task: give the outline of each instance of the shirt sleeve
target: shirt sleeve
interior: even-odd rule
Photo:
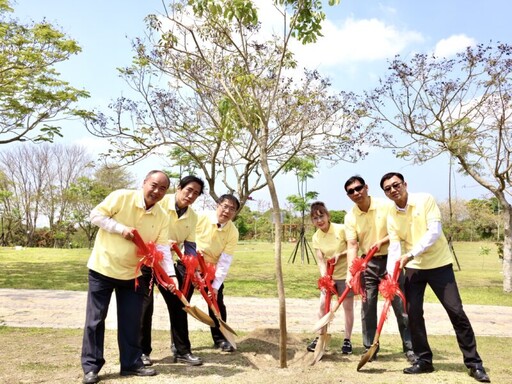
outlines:
[[[196,243],[194,242],[185,240],[184,243],[184,254],[187,255],[197,256],[196,249]]]
[[[167,246],[162,245],[160,244],[156,244],[157,250],[158,250],[162,252],[164,256],[162,262],[161,260],[160,264],[168,276],[176,276],[175,267],[174,269],[174,264],[170,250],[171,249]]]
[[[388,256],[386,264],[386,269],[388,274],[393,275],[395,265],[397,260],[401,259],[401,245],[399,241],[391,241],[388,248]]]
[[[432,221],[427,224],[427,231],[421,238],[418,243],[414,245],[410,253],[415,257],[423,253],[427,249],[429,248],[438,240],[442,233],[442,225],[440,221]]]
[[[90,219],[91,223],[108,232],[113,233],[122,234],[124,230],[128,228],[124,225],[118,222],[111,217],[110,217],[103,214],[96,208],[91,211],[90,215]]]
[[[227,275],[229,269],[232,262],[233,256],[225,253],[222,253],[220,256],[218,261],[216,265],[215,277],[212,283],[212,289],[219,289],[223,283]]]

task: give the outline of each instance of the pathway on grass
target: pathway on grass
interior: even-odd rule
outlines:
[[[14,327],[82,328],[85,318],[86,292],[44,290],[0,289],[0,325]],[[278,328],[278,299],[232,297],[226,296],[225,300],[228,312],[228,324],[236,330],[249,332],[261,328]],[[512,337],[512,307],[477,305],[463,305],[477,336],[493,336]],[[286,299],[288,332],[310,332],[315,322],[318,309],[318,299]],[[440,304],[426,303],[425,308],[425,315],[428,333],[434,335],[454,335],[449,319]],[[169,322],[166,305],[161,295],[156,293],[155,300],[154,329],[165,330],[169,328]],[[113,295],[106,324],[108,329],[116,329],[116,301]],[[331,332],[343,332],[343,312],[340,308],[330,328]],[[395,317],[391,311],[383,331],[389,333],[398,333]],[[355,308],[356,320],[354,326],[354,333],[361,333],[361,322],[358,321],[361,303],[356,299]],[[195,294],[190,303],[207,312],[207,308],[200,295]],[[207,330],[206,326],[189,316],[190,330]]]

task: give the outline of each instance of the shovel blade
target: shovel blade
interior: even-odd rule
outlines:
[[[219,322],[219,328],[221,332],[226,339],[233,347],[236,351],[237,346],[236,345],[235,334],[229,331],[224,325],[225,324],[226,324],[222,319],[218,318]]]
[[[332,310],[326,314],[320,319],[316,322],[314,328],[313,332],[317,332],[325,326],[329,324],[334,318],[334,313]]]
[[[378,342],[372,344],[370,348],[362,355],[357,367],[357,371],[359,371],[367,362],[371,360],[378,348],[379,344]]]
[[[219,324],[221,324],[224,328],[225,329],[229,332],[234,335],[237,335],[237,333],[224,321],[219,316],[218,318]]]
[[[321,334],[317,342],[314,352],[314,357],[312,362],[311,365],[313,365],[320,361],[324,354],[326,349],[327,348],[329,344],[331,339],[331,335],[325,332],[325,333]]]
[[[186,306],[182,308],[186,311],[186,312],[199,321],[211,327],[215,327],[215,323],[211,317],[207,314],[195,306]]]

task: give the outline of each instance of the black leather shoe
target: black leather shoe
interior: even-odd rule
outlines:
[[[469,375],[479,382],[489,383],[491,382],[489,377],[486,373],[484,368],[482,367],[480,368],[470,368],[469,373]]]
[[[146,366],[152,366],[153,364],[153,363],[149,355],[143,354],[142,353],[141,359],[145,367]]]
[[[228,341],[223,341],[220,346],[220,349],[224,352],[234,352],[235,349],[234,348]]]
[[[318,340],[318,337],[315,337],[307,346],[307,351],[312,352],[314,352],[315,351]]]
[[[184,354],[175,354],[174,357],[174,362],[176,363],[178,362],[187,364],[191,366],[198,366],[203,364],[203,362],[201,358],[196,356],[191,353],[188,353]]]
[[[157,373],[155,369],[142,366],[142,367],[137,368],[132,370],[121,370],[120,375],[123,376],[155,376]]]
[[[84,375],[82,382],[84,384],[94,384],[99,382],[100,380],[98,374],[92,371]]]
[[[432,364],[428,362],[420,360],[417,360],[412,366],[404,369],[402,373],[409,374],[415,374],[430,373],[434,371],[434,368]]]

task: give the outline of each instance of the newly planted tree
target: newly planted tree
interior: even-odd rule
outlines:
[[[361,125],[362,110],[353,94],[333,91],[328,80],[315,71],[296,72],[298,64],[289,48],[293,36],[304,42],[314,41],[320,32],[320,24],[324,16],[317,2],[277,2],[275,12],[282,16],[282,35],[265,36],[256,8],[251,1],[235,1],[221,2],[208,1],[175,2],[161,15],[148,15],[149,38],[136,40],[133,45],[137,54],[132,66],[121,70],[125,79],[140,96],[138,100],[119,99],[112,106],[113,116],[101,115],[89,128],[94,134],[111,139],[114,147],[111,153],[129,162],[134,162],[151,154],[168,152],[177,148],[201,171],[207,181],[209,193],[215,198],[226,189],[237,193],[243,206],[253,192],[266,187],[271,197],[275,228],[275,259],[280,311],[281,349],[280,358],[281,366],[286,366],[286,318],[284,290],[281,267],[281,247],[282,231],[279,201],[274,179],[291,159],[306,156],[335,161],[343,160],[352,161],[362,155],[361,144],[368,144],[371,125]]]

